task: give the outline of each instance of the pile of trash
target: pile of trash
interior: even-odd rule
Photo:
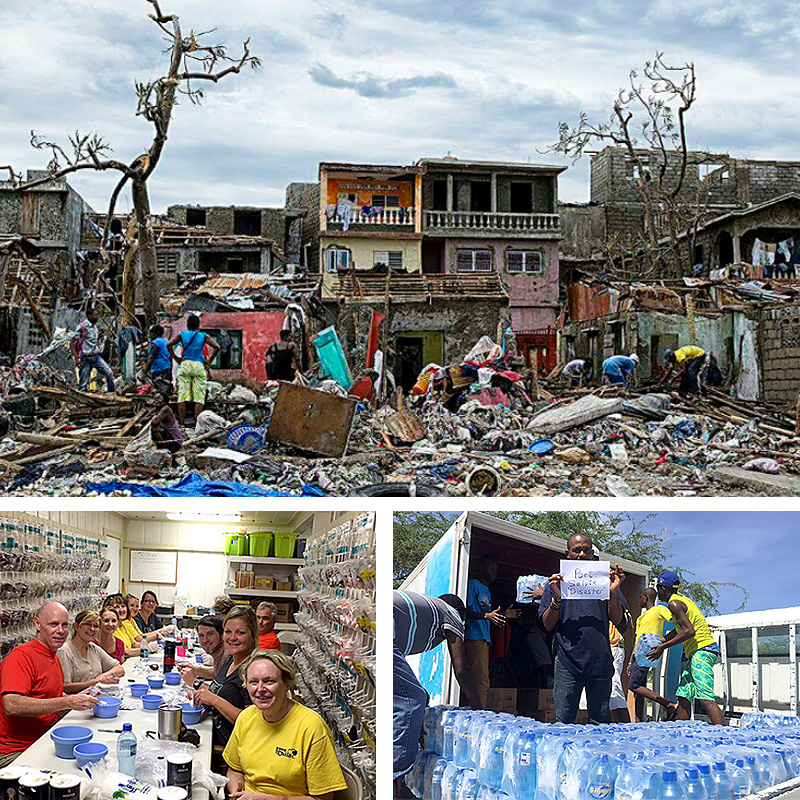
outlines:
[[[124,395],[80,392],[72,387],[6,384],[0,411],[0,491],[25,495],[224,496],[324,495],[401,496],[627,496],[800,495],[800,457],[794,417],[782,409],[740,400],[710,389],[704,397],[684,398],[673,392],[625,391],[613,386],[590,390],[529,378],[509,368],[509,358],[485,336],[461,362],[452,366],[426,365],[409,397],[394,391],[391,404],[373,405],[350,395],[336,379],[316,379],[313,384],[269,382],[258,393],[243,385],[209,382],[207,405],[175,454],[154,445],[149,425],[160,405],[149,394],[133,389]]]

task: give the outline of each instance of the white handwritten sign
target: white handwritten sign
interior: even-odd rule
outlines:
[[[585,599],[606,600],[610,599],[610,563],[606,561],[560,560],[560,571],[562,576],[561,589],[562,599]]]

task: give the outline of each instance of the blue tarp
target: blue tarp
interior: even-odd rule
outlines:
[[[83,486],[89,491],[108,493],[116,491],[130,491],[134,497],[192,497],[196,496],[215,497],[276,497],[325,496],[323,491],[305,483],[300,494],[266,489],[255,485],[226,481],[209,481],[197,473],[191,472],[172,487],[162,487],[118,481],[110,481],[102,483],[87,483]]]

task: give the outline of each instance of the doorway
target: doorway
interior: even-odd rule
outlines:
[[[439,274],[445,272],[444,239],[424,239],[422,243],[422,268],[423,274]]]

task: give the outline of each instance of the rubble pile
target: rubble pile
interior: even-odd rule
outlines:
[[[148,496],[245,495],[561,495],[586,496],[771,494],[800,495],[800,457],[794,419],[784,409],[746,402],[711,389],[704,397],[684,398],[673,392],[625,391],[617,388],[575,389],[544,381],[528,384],[496,354],[482,362],[443,368],[433,365],[419,377],[425,388],[405,399],[399,392],[390,404],[373,409],[351,397],[334,381],[316,381],[316,388],[269,381],[259,393],[243,385],[209,384],[208,405],[174,456],[155,447],[149,435],[149,421],[159,406],[149,397],[134,390],[125,395],[82,392],[67,387],[31,385],[11,391],[7,374],[0,421],[0,488],[5,494],[78,495],[101,493]]]

